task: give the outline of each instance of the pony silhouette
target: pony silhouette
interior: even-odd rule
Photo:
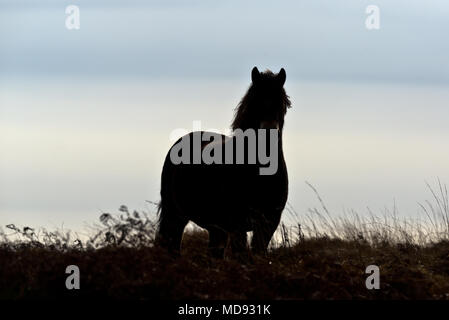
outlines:
[[[229,136],[203,131],[193,132],[179,139],[171,148],[165,159],[161,179],[161,198],[158,209],[159,218],[155,244],[167,248],[171,253],[179,254],[183,232],[187,222],[192,221],[209,231],[209,249],[212,256],[223,257],[225,248],[229,242],[233,253],[243,253],[247,246],[247,231],[253,231],[251,246],[253,253],[265,253],[269,243],[280,221],[282,212],[286,203],[288,194],[288,176],[282,146],[282,135],[286,110],[292,105],[283,87],[286,79],[286,73],[283,67],[277,75],[268,70],[261,73],[255,66],[251,73],[252,83],[236,109],[231,128],[242,133],[254,132],[252,137],[256,136],[256,140],[250,141],[251,134],[244,135],[243,148],[238,149],[236,134]],[[261,174],[261,169],[266,168],[266,162],[249,160],[253,151],[267,150],[268,145],[275,146],[270,152],[270,156],[276,155],[272,160],[276,162],[275,171],[268,174]],[[212,155],[218,161],[211,163],[204,160],[194,162],[200,153],[209,149],[213,149]],[[187,148],[183,149],[183,156],[187,163],[174,163],[172,154],[179,154],[180,147],[183,143]],[[244,152],[243,163],[237,160],[239,150]],[[276,137],[263,135],[264,131],[276,132]],[[232,157],[225,155],[225,150],[231,150]],[[200,144],[195,145],[195,138],[200,138]]]

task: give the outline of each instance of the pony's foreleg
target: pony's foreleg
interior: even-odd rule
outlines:
[[[167,249],[170,253],[178,255],[180,253],[182,237],[183,235],[184,229],[188,222],[189,221],[175,214],[167,214],[167,212],[162,212],[160,219],[155,241],[156,245]]]
[[[226,231],[222,229],[215,227],[210,227],[209,229],[208,227],[209,237],[209,251],[211,256],[215,258],[223,258],[225,249],[227,243],[228,235]]]
[[[256,254],[266,254],[269,243],[271,239],[279,224],[279,220],[276,221],[264,220],[255,224],[253,232],[253,236],[251,242],[252,252]]]
[[[245,231],[235,231],[230,234],[230,243],[233,255],[238,258],[243,258],[247,252],[246,253],[247,247],[247,235]]]

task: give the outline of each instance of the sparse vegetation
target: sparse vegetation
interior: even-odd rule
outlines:
[[[103,213],[93,235],[83,239],[70,232],[39,230],[8,225],[5,230],[0,229],[0,299],[76,298],[161,299],[449,299],[449,207],[446,187],[439,182],[435,190],[428,186],[434,200],[421,204],[425,220],[400,219],[395,208],[378,216],[371,214],[364,217],[353,212],[339,217],[330,214],[314,187],[321,207],[310,209],[306,216],[302,216],[289,207],[284,214],[295,218],[296,225],[280,225],[267,257],[251,257],[245,262],[234,260],[229,252],[224,260],[210,258],[207,253],[208,232],[194,227],[186,230],[183,241],[182,257],[175,258],[152,245],[156,228],[155,217],[149,213],[131,212],[123,205],[118,215]],[[81,269],[81,290],[66,290],[65,285],[65,268],[73,263]],[[380,267],[380,290],[367,290],[365,286],[365,268],[373,264]]]

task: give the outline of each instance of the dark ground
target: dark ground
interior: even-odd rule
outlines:
[[[29,243],[0,243],[0,299],[96,298],[139,299],[318,299],[449,299],[449,241],[443,241],[426,247],[409,244],[398,244],[380,243],[372,246],[363,240],[342,241],[326,238],[301,240],[294,244],[272,249],[267,257],[253,257],[251,261],[240,262],[228,256],[225,260],[212,259],[207,254],[207,233],[202,231],[186,232],[181,258],[173,258],[160,249],[149,246],[121,246],[113,244],[97,248],[67,248],[48,245],[33,245]],[[65,286],[66,277],[65,270],[68,265],[76,265],[80,268],[81,290],[67,290]],[[366,267],[373,264],[380,267],[380,290],[368,290],[364,284],[369,274],[365,274]]]

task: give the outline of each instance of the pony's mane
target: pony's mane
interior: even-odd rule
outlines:
[[[231,129],[234,130],[239,129],[239,128],[244,130],[250,128],[252,119],[248,119],[250,115],[248,111],[252,109],[253,105],[258,103],[261,98],[256,89],[254,84],[252,82],[246,93],[241,100],[235,109],[234,117],[231,125]],[[284,120],[284,116],[288,108],[292,107],[291,106],[291,102],[283,87],[282,87],[280,91],[280,109],[279,111],[282,115],[279,125],[282,131]],[[262,81],[271,80],[278,76],[269,70],[264,71],[260,73],[260,80]]]

